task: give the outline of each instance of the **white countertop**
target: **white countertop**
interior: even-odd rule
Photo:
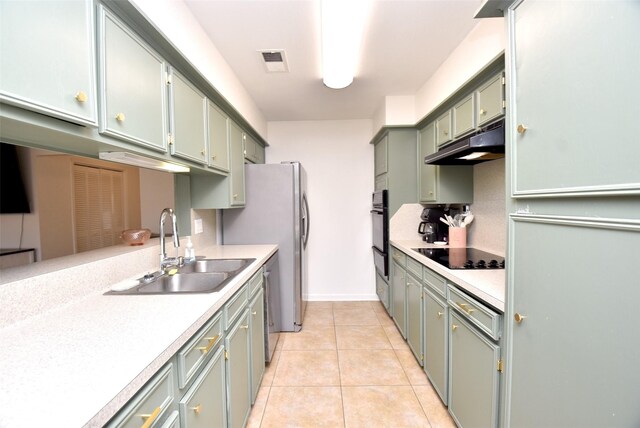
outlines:
[[[390,240],[391,244],[417,261],[444,277],[450,280],[461,288],[504,313],[506,273],[505,269],[465,270],[451,270],[411,249],[414,248],[448,248],[448,246],[429,244],[421,240]]]
[[[31,427],[43,425],[57,427],[103,426],[186,342],[267,260],[278,248],[274,245],[248,245],[244,246],[213,246],[197,252],[209,258],[257,258],[254,262],[219,292],[208,294],[174,295],[103,295],[109,288],[83,296],[66,304],[0,329],[0,427]]]

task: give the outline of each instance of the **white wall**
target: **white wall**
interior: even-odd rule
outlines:
[[[310,231],[308,248],[309,262],[309,300],[375,300],[374,269],[371,250],[371,220],[370,215],[371,193],[374,186],[374,171],[373,146],[368,143],[373,136],[371,120],[268,122],[268,138],[270,146],[266,151],[267,163],[277,163],[287,160],[296,160],[301,162],[307,173],[308,181],[308,197],[310,209]]]
[[[179,0],[132,0],[133,4],[165,35],[217,90],[221,93],[261,136],[266,137],[266,120],[251,97],[185,4]],[[246,30],[239,27],[238,31]]]

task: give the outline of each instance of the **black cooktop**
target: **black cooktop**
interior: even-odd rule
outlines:
[[[414,248],[413,250],[427,257],[450,269],[505,269],[505,261],[504,257],[500,256],[473,248],[468,247],[466,248]]]

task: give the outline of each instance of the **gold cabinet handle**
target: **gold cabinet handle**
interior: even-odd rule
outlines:
[[[485,111],[487,110],[481,109],[479,111],[480,116],[481,115],[486,115],[487,112]]]
[[[234,194],[233,197],[233,199],[237,199],[238,198],[238,194]]]
[[[527,318],[526,316],[522,315],[519,313],[515,313],[514,318],[515,322],[519,324],[526,318]]]
[[[519,124],[517,127],[517,132],[520,134],[524,134],[528,128],[524,125],[523,124]]]
[[[258,315],[257,314],[257,311],[253,311],[252,314],[254,316]]]
[[[205,156],[205,150],[201,150],[201,155],[204,156]]]
[[[248,329],[249,326],[247,325],[242,325],[238,328],[243,329]]]
[[[444,130],[446,131],[443,131],[444,136],[445,135],[448,135],[448,131]]]
[[[437,312],[438,319],[439,317],[440,319],[443,315],[443,312]]]
[[[150,414],[146,414],[140,415],[144,421],[142,428],[149,428],[153,423],[160,413],[162,409],[161,407],[158,407],[154,409],[154,411]]]
[[[472,308],[468,308],[469,305],[468,304],[456,302],[457,305],[468,314],[470,315],[476,310]]]
[[[193,410],[196,415],[198,415],[200,414],[202,410],[202,405],[200,404],[198,404],[194,407],[192,407],[189,409]]]
[[[219,337],[219,335],[215,335],[214,337],[208,337],[204,339],[209,340],[209,342],[207,346],[205,347],[198,347],[195,349],[203,351],[204,354],[207,354],[213,346],[217,341]]]
[[[124,114],[125,113],[118,113],[117,115],[116,113],[115,119],[119,122],[124,122],[126,118]]]
[[[458,325],[452,324],[452,331],[455,331],[458,327]]]
[[[216,155],[214,154],[211,156],[212,160],[216,160]]]
[[[88,98],[87,94],[83,91],[78,91],[75,96],[75,98],[78,102],[83,103],[85,103],[88,99]]]

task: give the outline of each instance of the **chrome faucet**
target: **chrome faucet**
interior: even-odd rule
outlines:
[[[164,223],[167,215],[171,216],[173,237],[173,244],[176,249],[180,246],[177,225],[177,218],[175,212],[170,208],[164,208],[160,217],[160,270],[163,271],[170,266],[175,266],[179,267],[183,265],[183,258],[179,256],[173,257],[167,257],[165,239]]]

